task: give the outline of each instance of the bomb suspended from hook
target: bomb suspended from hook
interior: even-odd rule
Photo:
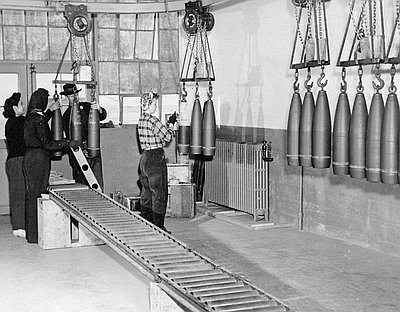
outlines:
[[[62,140],[63,138],[63,134],[62,119],[61,112],[60,108],[57,108],[57,109],[53,111],[53,116],[51,122],[52,137],[54,141]],[[63,153],[62,151],[57,151],[52,154],[52,160],[61,160]],[[55,95],[54,93],[53,99],[55,103],[59,103],[59,96],[57,92],[57,90],[55,90]]]
[[[197,95],[196,96],[193,106],[191,120],[191,125],[190,129],[191,133],[190,144],[190,153],[193,155],[201,155],[202,151],[202,114],[200,101]]]
[[[300,95],[298,92],[294,92],[291,101],[288,119],[287,130],[287,162],[289,166],[300,166],[299,157],[300,125],[302,107],[302,103]]]
[[[185,84],[183,84],[182,92],[182,96],[179,107],[179,115],[178,122],[179,126],[178,131],[178,141],[177,148],[179,153],[183,155],[188,155],[190,151],[190,115],[189,106],[186,100],[187,93],[185,88]]]
[[[335,174],[340,176],[349,174],[349,139],[350,117],[351,115],[349,102],[347,92],[346,94],[345,90],[341,85],[342,91],[339,95],[336,108],[333,129],[333,150],[332,163],[334,175]]]
[[[395,93],[389,93],[386,102],[382,124],[381,143],[381,167],[380,165],[381,181],[385,184],[398,184],[398,158],[399,136],[399,106],[397,96]]]
[[[304,96],[303,104],[301,112],[300,122],[299,129],[299,155],[300,165],[306,167],[312,167],[312,124],[315,106],[313,94],[310,90],[307,90]]]
[[[384,112],[384,104],[382,96],[379,92],[374,93],[371,103],[368,119],[366,138],[366,177],[368,181],[375,182],[380,182],[381,179],[380,174],[380,158],[381,138],[381,134],[382,120]]]
[[[331,121],[329,103],[326,91],[324,90],[320,90],[317,97],[317,100],[313,117],[312,130],[312,166],[315,168],[321,169],[330,167],[331,159]]]
[[[350,123],[349,140],[350,147],[349,160],[350,176],[354,178],[361,179],[365,179],[365,159],[366,137],[366,132],[368,115],[366,103],[364,94],[359,91],[355,97]]]
[[[88,153],[89,157],[94,157],[99,156],[100,152],[100,125],[99,112],[97,108],[93,108],[92,105],[89,111],[88,122]]]

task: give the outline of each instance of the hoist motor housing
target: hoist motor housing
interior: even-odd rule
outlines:
[[[200,28],[205,28],[206,31],[211,31],[213,28],[215,23],[214,16],[210,13],[209,13],[207,8],[203,7],[201,1],[194,1],[185,3],[185,14],[183,20],[183,26],[185,31],[190,34],[196,34]]]
[[[85,36],[91,32],[92,28],[92,20],[88,18],[87,9],[86,5],[81,5],[77,6],[73,5],[65,5],[65,10],[64,15],[67,20],[68,29],[70,33],[76,36],[81,37]]]

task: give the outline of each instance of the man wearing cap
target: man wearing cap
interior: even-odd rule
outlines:
[[[141,216],[163,230],[168,232],[164,225],[165,214],[166,214],[168,188],[167,181],[167,169],[165,155],[163,147],[167,142],[170,142],[174,135],[173,124],[176,120],[169,120],[169,127],[166,127],[154,114],[157,108],[158,95],[152,92],[145,92],[141,98],[141,105],[142,113],[138,123],[138,135],[142,153],[139,165],[139,179],[142,186],[140,202],[141,208]]]
[[[93,157],[89,157],[87,150],[89,116],[90,108],[98,109],[100,122],[107,117],[107,113],[104,108],[100,107],[98,103],[79,102],[78,94],[82,89],[78,90],[75,84],[64,84],[63,91],[59,94],[66,96],[69,102],[69,106],[62,116],[63,129],[67,137],[71,139],[70,124],[71,113],[75,96],[77,97],[78,105],[81,117],[82,131],[82,150],[102,190],[104,185],[103,179],[101,151],[100,150],[98,156]],[[87,184],[84,174],[81,171],[80,167],[75,158],[70,152],[69,155],[69,162],[72,168],[73,179],[78,183]]]

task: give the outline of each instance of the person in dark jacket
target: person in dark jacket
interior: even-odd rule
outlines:
[[[25,183],[22,166],[26,148],[24,140],[23,128],[25,119],[26,107],[21,100],[21,93],[17,92],[12,94],[12,96],[5,101],[3,115],[7,120],[5,127],[5,134],[8,153],[6,161],[6,172],[9,184],[9,199],[11,222],[13,233],[16,236],[25,237]]]
[[[90,157],[87,151],[88,129],[90,108],[98,109],[100,122],[101,121],[107,118],[107,111],[97,103],[79,102],[78,95],[81,89],[78,90],[75,84],[64,84],[63,91],[59,94],[66,96],[69,101],[69,106],[62,116],[63,129],[67,138],[71,139],[70,126],[70,121],[72,108],[74,101],[74,97],[76,96],[79,103],[79,108],[81,117],[82,131],[82,150],[98,182],[100,187],[104,190],[101,150],[99,152],[98,156]],[[73,178],[75,182],[87,185],[88,184],[85,177],[80,168],[80,167],[72,153],[69,153],[69,161],[72,171]]]
[[[47,193],[47,189],[51,165],[51,155],[54,151],[65,150],[69,147],[77,148],[79,144],[75,141],[60,140],[58,141],[53,140],[50,128],[48,124],[50,117],[48,112],[45,113],[48,103],[49,93],[46,89],[40,88],[32,94],[28,107],[28,113],[24,125],[24,138],[27,149],[24,159],[23,166],[23,170],[25,178],[26,191],[25,198],[25,206],[26,238],[29,243],[38,243],[37,200],[43,194]],[[53,103],[49,110],[53,110],[59,106]]]

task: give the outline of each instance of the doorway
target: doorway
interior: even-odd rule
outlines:
[[[11,64],[2,64],[0,67],[0,103],[1,108],[0,121],[0,161],[3,165],[0,165],[0,215],[9,215],[9,202],[8,181],[5,170],[5,164],[8,152],[7,151],[5,137],[5,126],[6,120],[3,115],[5,100],[11,96],[15,92],[20,92],[22,101],[27,104],[33,91],[40,87],[48,90],[50,94],[49,102],[52,100],[56,87],[59,94],[62,90],[62,84],[54,85],[52,81],[56,79],[56,75],[58,80],[72,80],[72,75],[70,69],[70,65],[65,65],[61,66],[58,76],[57,73],[59,64],[46,64],[42,63],[38,64],[15,63]],[[67,160],[63,157],[62,161],[52,162],[52,169],[64,173],[66,178],[71,178],[70,168]],[[61,95],[60,99],[62,107],[62,111],[68,107],[68,100]],[[88,92],[81,92],[84,97]],[[86,91],[86,86],[79,86],[82,88]]]

